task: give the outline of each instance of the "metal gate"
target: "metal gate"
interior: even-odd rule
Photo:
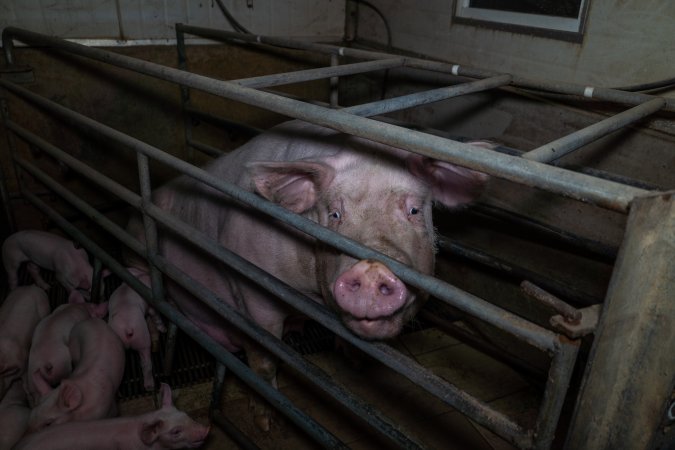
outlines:
[[[560,333],[552,332],[436,278],[418,272],[390,258],[212,176],[202,170],[163,151],[91,119],[6,80],[0,79],[2,89],[61,119],[81,132],[99,135],[136,151],[141,196],[99,173],[13,121],[3,101],[3,116],[15,167],[35,177],[134,252],[146,258],[153,274],[151,290],[128,274],[124,266],[34,194],[22,188],[22,195],[80,243],[104,265],[144,296],[163,315],[212,354],[219,363],[218,377],[222,379],[225,368],[235,374],[322,446],[332,448],[345,447],[341,441],[268,384],[254,375],[240,360],[215,343],[165,300],[160,274],[170,277],[284,362],[357,415],[394,445],[405,448],[425,447],[400,431],[395,423],[331,380],[326,374],[237,311],[219,302],[214,294],[179,271],[157,252],[157,223],[179,235],[253,281],[267,280],[264,289],[486,428],[521,448],[547,449],[551,446],[578,352],[580,337],[593,331],[598,318],[598,306],[576,311],[544,295],[559,308]],[[72,54],[179,84],[186,116],[202,114],[190,104],[190,89],[199,90],[472,169],[628,215],[628,228],[600,318],[593,349],[566,442],[569,449],[594,448],[595,443],[619,442],[632,443],[653,442],[667,416],[675,372],[673,353],[675,341],[668,318],[675,318],[672,239],[675,231],[675,209],[671,193],[655,192],[551,165],[556,159],[648,115],[675,109],[675,100],[650,95],[562,83],[549,83],[451,64],[341,47],[176,25],[180,69],[188,68],[183,37],[186,33],[212,39],[282,47],[331,55],[333,66],[226,82],[11,27],[2,32],[6,63],[14,65],[13,40]],[[513,420],[421,366],[384,343],[367,343],[349,333],[332,313],[152,204],[148,162],[153,158],[356,258],[381,260],[404,282],[428,292],[436,299],[503,330],[552,357],[545,389],[534,429],[524,429]],[[368,118],[376,115],[504,86],[510,86],[587,97],[628,105],[632,108],[522,155],[504,154]],[[400,67],[407,67],[471,78],[475,81],[340,109],[335,98],[327,105],[311,104],[262,90],[272,86]],[[24,158],[13,153],[16,138],[35,146],[138,210],[144,217],[147,248],[109,219]],[[215,155],[218,151],[192,139],[190,120],[186,120],[186,146]],[[635,322],[631,333],[619,333],[616,329],[627,311]],[[631,424],[619,412],[630,399]],[[338,65],[341,57],[357,58],[360,62]],[[3,188],[2,201],[7,208],[9,195]],[[612,387],[604,386],[607,375],[612,374]]]

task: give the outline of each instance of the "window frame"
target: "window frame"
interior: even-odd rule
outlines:
[[[470,0],[455,0],[452,15],[453,23],[478,26],[516,33],[532,35],[580,43],[583,39],[590,0],[582,0],[579,9],[579,14],[577,18],[531,14],[480,8],[470,6]]]

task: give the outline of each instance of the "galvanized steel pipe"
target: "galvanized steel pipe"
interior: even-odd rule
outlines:
[[[556,140],[543,145],[535,149],[521,155],[521,157],[530,160],[548,163],[560,158],[576,150],[585,145],[639,120],[660,110],[665,106],[665,100],[661,98],[655,98],[644,103],[615,115]]]
[[[221,96],[270,110],[282,114],[407,150],[433,158],[451,162],[526,185],[543,189],[620,212],[627,212],[631,201],[637,196],[644,195],[646,191],[527,160],[497,153],[487,149],[472,146],[384,123],[358,117],[339,110],[333,110],[240,86],[234,83],[221,81],[148,62],[7,26],[3,32],[3,40],[8,40],[10,36],[30,42],[50,46],[89,58],[209,92]],[[10,83],[0,80],[6,88]]]

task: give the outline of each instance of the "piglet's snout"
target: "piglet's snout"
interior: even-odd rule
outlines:
[[[333,290],[334,298],[341,309],[358,319],[368,319],[372,320],[389,316],[396,312],[405,304],[408,293],[406,286],[385,266],[377,261],[363,260],[358,262],[339,276],[334,285]]]

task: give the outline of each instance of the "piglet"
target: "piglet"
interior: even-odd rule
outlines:
[[[125,360],[124,348],[120,340],[104,320],[96,318],[88,318],[75,325],[70,333],[69,349],[73,364],[73,372],[66,378],[57,387],[44,396],[40,403],[32,409],[27,430],[32,433],[48,426],[74,421],[93,420],[115,416],[117,412],[115,397],[123,376]]]
[[[107,303],[96,304],[88,303],[75,303],[60,305],[49,315],[40,321],[34,331],[32,343],[28,357],[28,365],[24,378],[24,387],[27,393],[30,405],[34,406],[62,380],[71,374],[73,368],[69,346],[71,331],[76,324],[91,317],[102,318],[107,314]]]
[[[86,251],[81,248],[77,248],[73,242],[58,235],[38,230],[24,230],[13,234],[6,239],[2,247],[2,260],[8,276],[10,291],[18,287],[18,271],[21,264],[27,261],[27,269],[36,285],[47,291],[49,286],[40,275],[39,267],[54,271],[56,279],[68,292],[70,302],[84,302],[83,294],[79,291],[90,292],[92,283],[92,270]]]
[[[199,424],[173,406],[169,385],[162,383],[160,393],[162,400],[161,408],[152,412],[132,417],[122,417],[84,422],[74,422],[52,426],[42,431],[25,437],[13,448],[17,450],[66,450],[81,449],[114,450],[120,449],[131,450],[153,450],[197,448],[203,444],[209,432],[209,427]]]
[[[34,329],[42,318],[46,317],[49,313],[50,309],[46,293],[35,285],[19,287],[10,293],[0,307],[0,400],[4,397],[6,391],[14,381],[21,379],[26,367]]]
[[[148,325],[146,321],[146,316],[153,319],[156,327],[161,331],[166,331],[161,319],[156,313],[135,290],[126,284],[122,284],[112,293],[109,299],[109,312],[108,323],[120,338],[126,348],[131,348],[137,352],[140,358],[145,390],[150,390],[154,389],[151,354],[152,341]],[[129,268],[129,271],[141,281],[147,285],[149,284],[149,275],[141,270]]]
[[[30,409],[27,403],[26,396],[20,381],[15,381],[10,387],[5,396],[0,403],[0,450],[10,450],[21,438],[26,430]]]

